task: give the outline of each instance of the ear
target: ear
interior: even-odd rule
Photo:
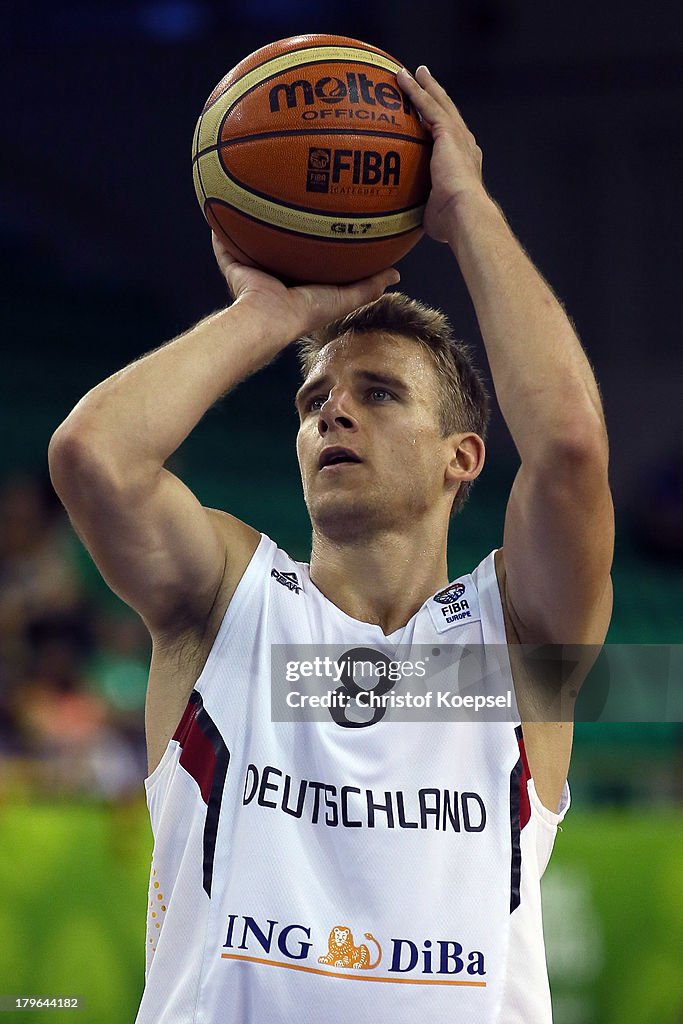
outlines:
[[[446,484],[454,485],[475,479],[482,471],[485,460],[485,447],[484,442],[480,436],[473,432],[452,434],[449,440],[451,447],[451,454],[445,472],[445,480]]]

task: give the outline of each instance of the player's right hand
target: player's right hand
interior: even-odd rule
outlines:
[[[253,309],[266,317],[273,330],[282,330],[290,341],[323,326],[380,297],[388,287],[399,282],[400,274],[392,267],[371,277],[347,285],[310,284],[288,287],[277,278],[260,269],[248,266],[235,259],[215,233],[212,233],[212,243],[217,262],[235,302]]]

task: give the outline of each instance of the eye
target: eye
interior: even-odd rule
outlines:
[[[394,398],[394,395],[388,390],[381,388],[372,388],[368,393],[373,401],[384,402]]]
[[[327,396],[322,394],[314,396],[309,400],[308,407],[308,411],[319,411],[322,406],[326,400]]]

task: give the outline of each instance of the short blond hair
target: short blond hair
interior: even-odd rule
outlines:
[[[457,432],[472,431],[485,440],[490,411],[489,399],[480,373],[474,364],[470,347],[454,339],[451,326],[445,314],[399,292],[391,292],[299,340],[298,351],[301,370],[304,378],[308,375],[320,351],[331,342],[348,334],[376,332],[399,335],[415,341],[428,353],[435,366],[440,386],[439,422],[443,438]],[[451,511],[452,516],[461,510],[469,495],[473,481],[467,481],[460,484]]]

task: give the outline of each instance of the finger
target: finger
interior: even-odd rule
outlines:
[[[381,295],[388,287],[398,284],[400,280],[400,273],[394,268],[389,268],[367,278],[362,279],[349,285],[341,286],[339,290],[351,299],[361,296],[358,305],[364,304]]]
[[[306,293],[306,298],[311,308],[316,309],[322,314],[321,322],[329,322],[373,301],[381,296],[387,288],[398,283],[401,275],[395,268],[389,268],[372,276],[347,285],[331,286],[303,286],[302,290]]]
[[[442,105],[424,89],[406,69],[401,69],[397,74],[397,83],[417,109],[424,120],[430,123],[434,123],[444,111]]]
[[[437,81],[425,65],[420,65],[417,69],[414,77],[404,68],[397,73],[397,80],[400,86],[417,108],[424,119],[431,123],[435,123],[439,119],[439,115],[455,116],[461,125],[466,129],[466,125],[458,109],[448,93]]]
[[[400,273],[392,268],[340,289],[340,298],[344,306],[342,315],[376,300],[382,296],[388,287],[398,284],[400,280]]]
[[[400,280],[400,274],[395,269],[391,268],[370,277],[339,288],[339,298],[344,307],[342,315],[376,300],[382,295],[389,286],[397,284]]]
[[[446,90],[432,74],[426,65],[420,65],[416,70],[415,75],[415,79],[422,88],[436,99],[445,107],[457,109],[452,99]]]
[[[212,230],[212,245],[215,256],[222,270],[226,269],[236,261],[223,242]]]
[[[233,299],[237,296],[238,286],[235,276],[241,265],[238,261],[227,248],[220,238],[218,238],[212,231],[212,245],[219,269],[227,285],[229,292]]]
[[[419,75],[423,88],[438,100],[443,109],[454,115],[464,130],[469,131],[466,123],[459,109],[450,95],[432,74],[426,65],[422,65],[416,69],[416,77]]]
[[[365,280],[370,287],[380,289],[380,294],[384,292],[387,288],[398,284],[401,278],[400,273],[397,269],[392,267],[384,270]]]

